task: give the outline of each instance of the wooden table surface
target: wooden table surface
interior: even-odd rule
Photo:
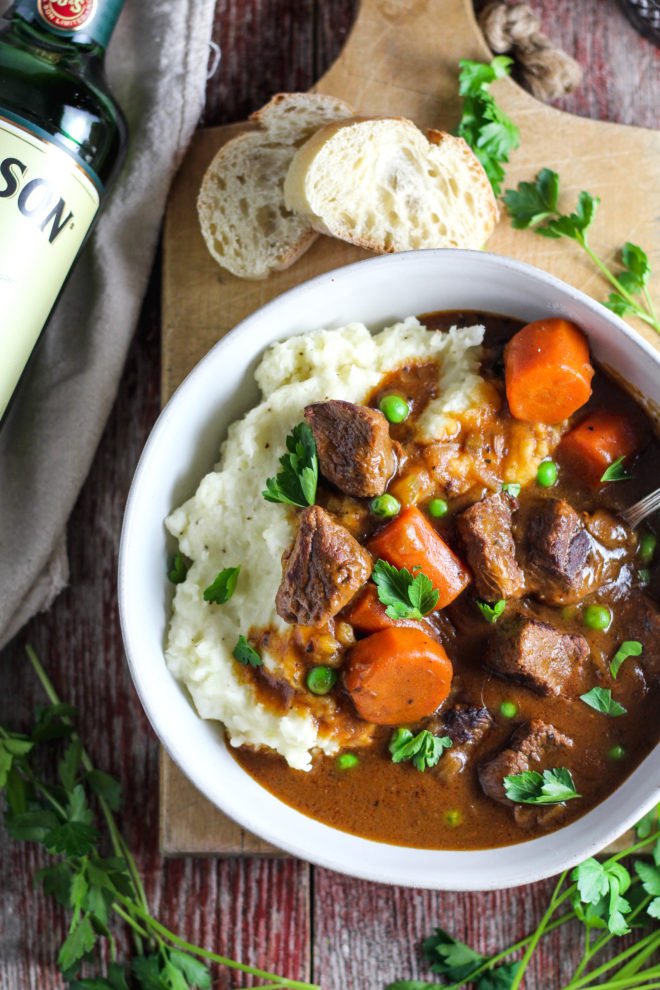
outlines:
[[[0,693],[0,723],[25,726],[33,708],[44,699],[23,653],[27,642],[33,644],[62,696],[79,707],[81,731],[96,764],[122,779],[124,798],[121,824],[136,857],[154,913],[168,927],[218,953],[298,979],[312,979],[328,990],[378,990],[394,978],[433,978],[421,960],[420,941],[438,924],[487,953],[525,934],[539,920],[553,881],[491,893],[441,893],[390,887],[352,879],[290,859],[162,859],[157,842],[158,744],[137,700],[125,665],[116,602],[116,563],[123,507],[138,457],[159,409],[159,257],[153,273],[113,413],[69,525],[70,584],[51,610],[35,619],[1,654],[3,689]],[[218,0],[214,37],[222,47],[222,63],[208,85],[203,124],[220,124],[243,118],[277,91],[307,89],[339,53],[354,16],[357,0]],[[615,0],[531,0],[547,32],[582,64],[585,76],[579,91],[557,104],[566,111],[594,118],[657,128],[660,103],[660,51],[633,31]],[[0,829],[0,986],[5,990],[54,990],[65,987],[53,963],[67,930],[67,917],[32,884],[33,873],[46,862],[29,844],[12,843]],[[571,963],[581,955],[580,933],[578,929],[551,936],[524,983],[528,990],[555,990],[570,977]],[[219,970],[214,985],[222,990],[239,984],[228,970]],[[120,937],[120,952],[129,953],[128,939]]]

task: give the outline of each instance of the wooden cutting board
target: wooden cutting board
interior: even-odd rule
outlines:
[[[471,0],[362,0],[356,23],[338,60],[314,88],[345,100],[362,113],[411,117],[421,128],[453,129],[460,117],[457,77],[459,58],[487,61],[492,57],[474,18]],[[590,242],[598,254],[611,261],[627,239],[645,247],[653,270],[660,273],[659,179],[660,175],[660,132],[574,117],[541,104],[507,78],[492,88],[497,100],[520,127],[520,145],[507,170],[506,189],[533,177],[545,165],[559,172],[565,205],[571,208],[582,188],[602,198]],[[236,124],[197,132],[172,188],[165,221],[163,262],[162,401],[166,401],[184,377],[213,344],[241,320],[281,292],[317,274],[368,256],[367,252],[323,236],[293,267],[258,283],[241,280],[219,269],[207,251],[198,228],[195,200],[204,171],[221,144],[250,125]],[[163,751],[161,758],[160,813],[160,844],[164,854],[273,855],[277,850],[241,829],[202,797]],[[608,285],[576,245],[514,230],[504,217],[489,242],[487,250],[531,262],[600,300],[608,296]],[[636,328],[657,347],[659,339],[641,322]],[[657,297],[660,280],[657,276],[652,291]]]

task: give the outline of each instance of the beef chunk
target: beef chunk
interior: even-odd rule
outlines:
[[[346,529],[337,522],[321,507],[314,505],[300,512],[298,532],[293,547],[282,556],[283,576],[276,598],[276,611],[286,622],[314,626],[321,625],[326,622],[345,606],[358,589],[370,576],[372,569],[371,557]]]
[[[546,499],[530,519],[527,534],[527,544],[529,577],[534,585],[537,597],[551,605],[561,605],[577,602],[596,589],[594,575],[588,565],[591,548],[591,538],[577,512],[564,499]]]
[[[306,406],[304,415],[313,432],[317,447],[320,470],[323,476],[346,494],[357,497],[370,497],[383,494],[396,468],[396,458],[389,432],[389,425],[384,415],[377,410],[340,400],[330,400]]]
[[[492,726],[493,719],[486,707],[477,707],[464,704],[458,704],[442,712],[428,723],[426,727],[436,735],[449,737],[452,741],[452,747],[446,751],[437,767],[444,775],[449,775],[461,772],[473,751],[477,748]]]
[[[506,804],[513,804],[506,796],[503,781],[505,776],[516,775],[531,770],[540,772],[565,765],[565,751],[573,747],[573,741],[550,724],[536,719],[522,725],[514,732],[505,748],[493,758],[481,764],[478,769],[479,780],[485,793],[495,801]]]
[[[457,516],[458,530],[466,549],[467,559],[473,573],[476,590],[481,597],[488,601],[520,597],[524,589],[524,575],[516,561],[514,543],[511,530],[512,524],[512,509],[516,504],[515,500],[504,493],[495,493],[474,504]]]
[[[637,661],[642,669],[646,683],[652,687],[660,684],[660,613],[655,602],[643,593],[639,598],[639,605],[631,612],[631,619],[627,624],[628,633],[625,638],[642,642],[642,652]]]
[[[538,694],[568,697],[575,697],[586,688],[584,683],[585,661],[589,653],[588,641],[581,635],[564,633],[548,623],[529,618],[517,617],[513,622],[502,625],[491,640],[484,661],[486,666],[502,676],[520,682]]]

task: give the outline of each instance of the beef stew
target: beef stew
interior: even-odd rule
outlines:
[[[598,367],[591,381],[592,396],[560,425],[552,452],[557,480],[527,479],[519,486],[512,476],[511,438],[535,427],[512,416],[506,403],[504,346],[522,325],[506,318],[466,312],[426,316],[425,325],[439,329],[483,321],[487,332],[481,373],[499,408],[496,416],[473,420],[457,435],[421,444],[416,426],[438,389],[437,367],[413,362],[387,376],[354,416],[346,403],[317,404],[305,410],[317,442],[322,477],[315,508],[302,510],[298,540],[283,562],[282,600],[300,597],[302,573],[323,571],[324,604],[313,591],[304,611],[277,609],[287,621],[301,623],[298,662],[303,682],[306,671],[322,665],[338,671],[331,690],[345,727],[354,721],[357,744],[337,757],[317,755],[310,773],[292,770],[278,755],[241,746],[233,755],[263,786],[304,813],[344,830],[389,843],[426,848],[466,849],[492,847],[525,840],[573,821],[611,793],[658,741],[657,705],[660,676],[660,613],[657,605],[658,579],[638,534],[623,525],[616,512],[657,486],[660,448],[651,423],[630,396]],[[365,737],[350,681],[351,651],[369,637],[399,626],[437,643],[452,664],[453,676],[443,697],[428,715],[379,721]],[[439,603],[415,616],[392,618],[371,572],[371,564],[384,561],[395,570],[408,566],[411,579],[419,573],[398,546],[405,524],[421,547],[428,527],[448,553],[440,570],[453,570],[448,588],[434,578]],[[626,456],[624,482],[598,483],[573,455],[571,433],[602,410],[625,421],[636,438],[635,454]],[[330,592],[332,565],[295,561],[310,517],[337,526],[354,542],[346,594]],[[569,771],[579,797],[541,806],[513,801],[506,795],[503,778],[531,771],[541,775],[559,768]],[[392,726],[403,726],[412,736],[425,730],[436,740],[446,740],[442,754],[422,772],[408,760],[392,761]],[[338,461],[345,461],[346,442],[334,452],[337,415],[343,424],[357,423],[356,451],[369,433],[375,441],[372,456],[362,452],[357,473]],[[389,443],[380,420],[383,397],[402,396],[409,412],[402,421],[389,421]],[[613,716],[582,699],[596,688],[609,693],[625,711]],[[613,677],[611,665],[622,643],[641,642],[642,653],[628,657]],[[392,520],[375,510],[372,493],[400,504]],[[474,453],[475,471],[452,470],[466,447]],[[260,691],[273,691],[259,669],[244,671]],[[336,643],[331,659],[313,644],[326,637]],[[257,646],[269,632],[255,629],[249,637]],[[280,700],[283,713],[293,701],[289,693]],[[420,573],[434,572],[426,555]],[[323,539],[326,551],[336,537]]]

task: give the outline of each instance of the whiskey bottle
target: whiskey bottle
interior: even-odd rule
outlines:
[[[0,421],[108,190],[122,163],[126,145],[126,126],[122,113],[109,91],[104,74],[104,53],[124,0],[15,0],[0,31]]]

